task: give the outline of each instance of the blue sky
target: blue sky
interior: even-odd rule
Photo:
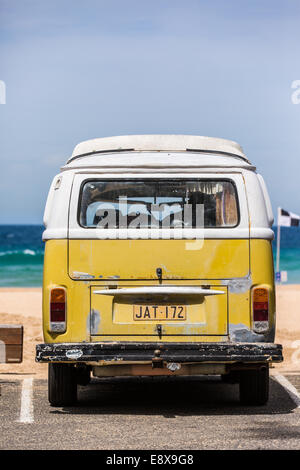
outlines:
[[[279,205],[300,215],[299,177],[300,173],[300,106],[292,103],[292,82],[300,79],[299,45],[300,41],[300,2],[296,0],[185,0],[84,0],[0,0],[0,79],[6,83],[6,105],[0,104],[0,223],[41,223],[44,206],[50,182],[78,142],[86,139],[105,136],[141,133],[182,133],[223,137],[238,141],[266,179],[274,210]]]

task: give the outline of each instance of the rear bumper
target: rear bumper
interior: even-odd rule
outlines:
[[[202,363],[206,362],[213,363],[262,363],[279,362],[283,361],[282,346],[278,344],[270,343],[169,343],[123,342],[95,342],[91,343],[62,343],[40,344],[36,346],[36,362],[72,362],[87,363],[104,361],[111,362],[152,362],[152,364],[164,362],[193,363]]]

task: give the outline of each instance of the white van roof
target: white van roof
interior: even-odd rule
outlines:
[[[75,148],[71,157],[67,162],[67,164],[78,158],[99,153],[105,153],[131,151],[142,151],[149,152],[153,151],[170,152],[187,152],[185,151],[225,154],[225,155],[238,157],[249,163],[240,145],[233,141],[220,138],[202,136],[184,135],[127,135],[92,139],[79,143]]]

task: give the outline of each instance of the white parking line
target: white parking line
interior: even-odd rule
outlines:
[[[33,412],[33,378],[25,378],[22,384],[21,401],[20,416],[18,422],[23,423],[31,423],[34,421]]]
[[[287,392],[290,396],[294,402],[297,406],[297,408],[300,408],[300,395],[297,390],[291,383],[287,378],[279,374],[278,375],[274,375],[274,377],[278,382],[281,385],[285,388]]]

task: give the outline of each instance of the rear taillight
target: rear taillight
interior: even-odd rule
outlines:
[[[253,329],[258,333],[263,333],[269,329],[269,292],[267,288],[259,287],[253,288]]]
[[[63,288],[53,288],[50,293],[50,331],[53,332],[61,333],[66,331],[66,290]]]

